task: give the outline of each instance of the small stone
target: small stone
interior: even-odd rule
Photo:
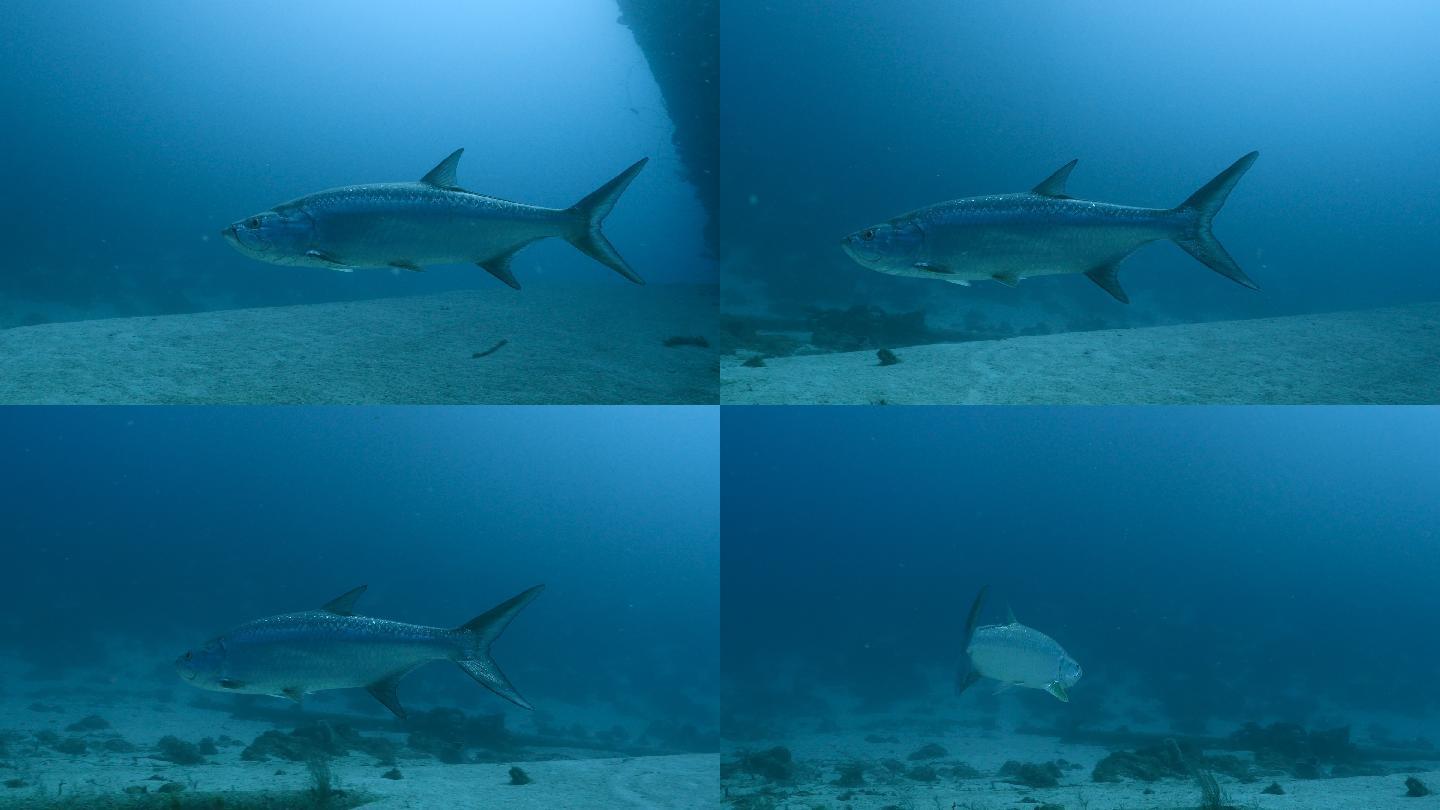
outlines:
[[[525,785],[534,782],[523,769],[513,766],[509,769],[510,785]]]
[[[1407,788],[1406,797],[1421,797],[1430,795],[1432,791],[1422,782],[1413,776],[1406,779],[1405,784]]]
[[[877,357],[879,361],[878,365],[883,366],[898,364],[901,360],[892,350],[882,348],[877,351]]]
[[[182,784],[174,782],[167,782],[158,788],[158,793],[177,793],[181,792],[185,789]]]
[[[1272,782],[1271,784],[1262,790],[1262,793],[1272,795],[1285,795],[1284,788],[1277,783],[1279,782]]]
[[[382,774],[382,778],[393,780],[401,780],[403,776],[398,768],[393,768]]]

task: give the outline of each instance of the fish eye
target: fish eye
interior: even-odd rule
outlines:
[[[252,217],[246,221],[246,227],[250,229],[255,229],[259,227],[259,218]]]
[[[184,656],[184,659],[188,661],[192,659],[193,653],[188,651],[187,652]]]
[[[872,228],[866,229],[860,234],[863,240],[868,241],[873,240],[876,231]]]

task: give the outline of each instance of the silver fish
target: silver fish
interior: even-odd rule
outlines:
[[[644,283],[601,232],[601,225],[621,195],[649,159],[645,157],[570,208],[556,209],[522,204],[471,192],[457,186],[456,169],[463,150],[459,148],[417,182],[355,185],[316,192],[232,223],[220,232],[233,247],[250,258],[281,265],[320,267],[349,272],[356,268],[389,267],[418,271],[431,264],[476,263],[514,289],[521,288],[509,266],[516,253],[534,241],[557,236],[636,284]]]
[[[1075,199],[1066,194],[1065,183],[1078,160],[1066,164],[1029,192],[958,199],[922,208],[846,236],[841,246],[854,261],[869,269],[893,275],[940,279],[963,285],[978,280],[994,280],[1011,287],[1023,278],[1045,275],[1082,273],[1120,302],[1130,302],[1117,277],[1118,266],[1138,248],[1153,241],[1169,239],[1216,272],[1250,289],[1259,289],[1212,234],[1212,222],[1237,182],[1259,155],[1251,151],[1173,209],[1151,209]]]
[[[407,673],[432,660],[452,660],[484,687],[523,708],[531,709],[490,656],[489,649],[518,612],[543,591],[544,585],[531,588],[454,629],[423,626],[353,615],[353,606],[367,586],[357,587],[316,610],[262,618],[242,625],[177,658],[175,665],[180,676],[196,687],[219,691],[270,695],[300,701],[305,694],[330,689],[363,687],[402,720],[407,716],[396,695],[398,683]]]
[[[974,626],[986,592],[983,588],[971,608],[967,622],[965,651],[969,661],[969,670],[961,672],[957,680],[957,693],[962,693],[982,677],[992,678],[1001,682],[1000,691],[1015,686],[1045,690],[1063,702],[1068,702],[1068,691],[1083,675],[1080,665],[1053,639],[1040,631],[1018,623],[1012,615],[1005,625]]]

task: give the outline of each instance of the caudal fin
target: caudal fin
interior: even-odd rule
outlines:
[[[500,696],[525,709],[533,708],[518,692],[490,656],[490,648],[493,642],[498,639],[513,618],[544,589],[544,585],[537,585],[506,601],[457,628],[456,632],[464,635],[462,657],[456,659],[461,668],[483,686]]]
[[[1187,226],[1181,235],[1174,237],[1173,241],[1212,270],[1244,286],[1259,290],[1258,286],[1248,277],[1213,234],[1212,222],[1236,184],[1258,157],[1258,151],[1254,151],[1241,158],[1193,194],[1174,210],[1188,219]]]
[[[649,160],[642,158],[613,179],[568,209],[578,218],[580,224],[575,234],[568,239],[574,246],[592,258],[617,272],[634,283],[645,284],[644,280],[631,269],[615,248],[602,233],[601,226],[620,196]]]
[[[968,650],[984,600],[989,586],[982,586],[976,597],[968,614],[962,646],[962,655],[967,655],[967,664],[960,667],[957,672],[956,685],[956,695],[962,694],[969,687],[979,680],[981,676],[973,667],[968,665]]]

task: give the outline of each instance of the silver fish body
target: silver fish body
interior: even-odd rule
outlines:
[[[957,673],[957,693],[962,693],[983,677],[1001,681],[1001,689],[1015,687],[1043,689],[1063,702],[1068,702],[1068,689],[1078,681],[1083,673],[1079,664],[1051,637],[1040,631],[1021,624],[1012,615],[1006,624],[976,626],[987,589],[982,588],[973,603],[967,618],[964,650],[968,665]]]
[[[893,275],[937,279],[964,285],[981,280],[993,280],[1011,286],[1028,277],[1062,274],[1084,274],[1121,302],[1129,301],[1116,276],[1119,264],[1142,245],[1169,238],[1213,270],[1246,287],[1256,287],[1214,237],[1210,225],[1236,183],[1258,156],[1254,151],[1239,160],[1179,206],[1169,209],[1135,207],[1070,198],[1064,188],[1076,161],[1071,161],[1029,192],[967,198],[927,206],[849,235],[842,240],[843,250],[862,267]]]
[[[282,696],[292,689],[305,693],[340,688],[365,687],[396,671],[412,669],[433,660],[451,660],[461,657],[464,648],[458,631],[360,616],[343,616],[320,610],[263,618],[236,627],[222,636],[227,655],[222,678],[234,685],[223,689],[236,692]]]
[[[418,182],[352,185],[313,193],[284,203],[231,224],[221,233],[234,248],[250,257],[273,264],[346,270],[387,267],[416,271],[433,264],[476,263],[513,288],[520,288],[509,266],[516,253],[533,242],[552,237],[567,239],[578,249],[635,283],[644,283],[601,232],[601,224],[624,191],[648,160],[642,159],[570,208],[560,209],[523,204],[468,191],[456,185],[456,173],[463,149],[455,151]]]
[[[1082,673],[1080,667],[1055,640],[1042,632],[1018,623],[977,627],[966,652],[973,668],[980,676],[993,679],[1012,686],[1049,690],[1057,683],[1066,689],[1075,684]]]
[[[399,717],[406,716],[397,696],[398,681],[414,669],[433,660],[452,660],[484,687],[524,708],[531,708],[491,658],[488,650],[517,613],[544,589],[537,585],[457,628],[439,628],[354,615],[352,606],[365,589],[362,585],[317,610],[268,617],[245,623],[175,660],[179,675],[196,687],[228,692],[271,695],[299,701],[305,694],[331,689],[363,687]]]

